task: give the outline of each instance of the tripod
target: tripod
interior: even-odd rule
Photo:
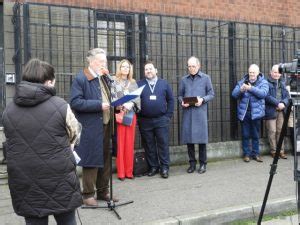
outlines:
[[[279,156],[283,141],[286,134],[289,116],[290,116],[291,110],[293,104],[292,99],[290,99],[288,105],[286,113],[284,117],[284,121],[282,127],[282,128],[278,142],[276,146],[276,150],[272,165],[271,166],[269,180],[267,186],[263,202],[260,213],[259,218],[257,224],[260,225],[261,223],[264,212],[270,189],[272,184],[273,178],[276,173]]]
[[[116,210],[116,206],[117,207],[133,203],[135,201],[129,201],[121,203],[117,203],[117,205],[113,200],[113,192],[112,173],[112,142],[114,131],[114,110],[112,106],[110,108],[110,120],[109,124],[110,128],[109,130],[110,136],[110,149],[109,154],[110,164],[109,162],[110,170],[110,192],[109,201],[107,201],[107,206],[83,206],[80,208],[87,209],[106,208],[114,212],[119,220],[123,219],[121,217]],[[108,78],[104,75],[103,74],[100,78],[104,85],[104,87],[109,95],[109,102],[111,106],[112,100],[111,90],[112,86],[113,80],[112,80]]]

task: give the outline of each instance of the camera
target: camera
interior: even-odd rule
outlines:
[[[288,74],[288,82],[287,82],[290,86],[291,87],[291,91],[297,91],[298,87],[299,87],[300,90],[300,49],[298,49],[296,54],[295,59],[291,60],[293,61],[288,63],[283,63],[279,64],[279,73],[284,74]]]

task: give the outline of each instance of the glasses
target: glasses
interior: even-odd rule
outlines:
[[[126,65],[122,65],[121,68],[130,68],[130,67]]]
[[[186,67],[191,68],[196,68],[198,66],[194,65],[189,65]]]

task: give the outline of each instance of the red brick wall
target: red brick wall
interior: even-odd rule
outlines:
[[[146,12],[156,14],[171,15],[188,16],[205,19],[211,19],[249,22],[256,23],[286,25],[298,27],[300,26],[300,0],[184,0],[105,0],[26,0],[20,0],[24,2],[35,2],[62,5],[67,5],[85,7],[100,9],[111,10],[137,12]],[[14,0],[5,0],[3,1],[14,2]]]

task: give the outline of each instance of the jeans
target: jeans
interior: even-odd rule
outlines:
[[[256,157],[260,154],[259,147],[259,141],[260,131],[261,121],[260,119],[254,120],[251,119],[251,115],[250,111],[247,111],[247,112],[244,119],[241,123],[242,127],[242,147],[244,156],[252,157]],[[252,140],[252,149],[250,149],[250,140]]]
[[[75,209],[74,211],[64,213],[55,215],[53,215],[57,223],[57,225],[76,225],[75,213]],[[48,216],[47,216],[39,218],[40,217],[25,217],[25,219],[26,225],[48,225]]]
[[[169,161],[170,163],[169,154],[169,123],[170,119],[166,116],[162,116],[157,118],[140,118],[139,125],[140,131],[144,142],[147,161],[151,168],[156,168],[156,169],[160,168],[161,170],[165,169],[169,170]]]

